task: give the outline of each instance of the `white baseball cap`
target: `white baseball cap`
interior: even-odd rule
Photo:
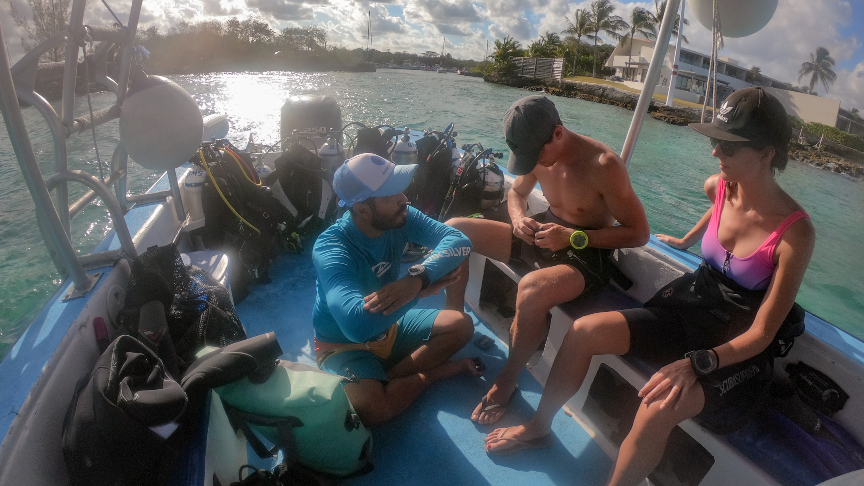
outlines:
[[[397,165],[377,155],[369,153],[363,153],[346,160],[336,171],[334,177],[333,187],[340,199],[339,205],[350,207],[371,197],[386,197],[401,193],[407,188],[418,165]]]

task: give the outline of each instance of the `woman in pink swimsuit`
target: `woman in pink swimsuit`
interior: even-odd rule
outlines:
[[[747,410],[747,401],[759,396],[771,373],[775,336],[792,308],[814,247],[815,231],[805,211],[777,184],[773,173],[786,167],[791,130],[786,113],[778,100],[758,87],[735,91],[723,104],[712,123],[689,125],[710,138],[721,171],[705,181],[705,191],[713,206],[683,239],[658,234],[658,239],[683,250],[702,240],[703,263],[696,272],[684,276],[659,291],[643,308],[594,314],[575,321],[558,352],[536,413],[524,425],[496,430],[487,436],[485,447],[488,454],[504,454],[523,449],[549,447],[552,417],[580,389],[593,355],[613,354],[633,356],[659,369],[638,393],[642,400],[631,431],[622,444],[609,484],[638,484],[655,468],[662,456],[669,435],[678,422],[695,417],[707,426],[722,429],[724,424],[712,420],[730,420],[728,411]]]

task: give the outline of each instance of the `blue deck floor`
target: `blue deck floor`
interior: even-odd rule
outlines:
[[[611,461],[580,426],[562,411],[556,416],[553,428],[556,440],[552,449],[524,452],[510,456],[491,457],[483,450],[483,438],[496,427],[520,424],[531,416],[539,401],[542,387],[527,371],[520,376],[519,385],[521,392],[514,399],[505,417],[496,425],[478,425],[470,421],[471,412],[487,390],[506,360],[506,345],[496,339],[496,346],[484,352],[469,343],[456,357],[480,356],[488,367],[483,378],[459,377],[433,385],[403,414],[386,424],[373,429],[375,470],[368,475],[344,482],[353,485],[595,485],[604,483],[611,466]],[[311,242],[302,255],[281,255],[271,270],[272,283],[254,287],[248,297],[236,307],[250,337],[274,330],[285,354],[282,358],[313,364],[311,315],[315,296],[315,276],[311,264]],[[422,300],[419,306],[442,308],[443,294]],[[494,335],[475,317],[475,338],[481,334]]]

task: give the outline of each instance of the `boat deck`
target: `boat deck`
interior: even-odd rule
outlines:
[[[343,482],[352,485],[419,485],[439,484],[462,485],[506,484],[511,485],[595,485],[604,483],[611,468],[611,460],[574,419],[560,411],[554,422],[555,445],[551,449],[523,452],[510,456],[488,456],[483,449],[483,438],[497,427],[520,424],[531,416],[539,401],[543,388],[527,370],[519,378],[520,392],[497,425],[479,425],[470,421],[470,415],[506,361],[507,347],[474,314],[475,338],[484,333],[495,340],[495,346],[484,352],[470,343],[457,354],[456,358],[480,356],[487,365],[486,376],[479,378],[462,376],[434,384],[404,413],[386,424],[373,428],[373,456],[375,468],[370,474]],[[271,283],[254,287],[247,298],[236,306],[243,325],[251,336],[274,330],[287,359],[314,364],[311,317],[315,296],[315,275],[311,266],[311,241],[301,255],[281,255],[270,271]],[[443,308],[443,293],[420,301],[418,307]],[[258,458],[249,450],[250,462]],[[260,466],[271,466],[264,460]]]

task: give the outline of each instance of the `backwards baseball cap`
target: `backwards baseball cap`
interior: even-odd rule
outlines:
[[[507,144],[511,150],[508,162],[508,172],[517,175],[529,174],[535,167],[543,146],[555,130],[556,125],[560,124],[560,118],[554,103],[544,96],[540,95],[533,95],[521,99],[515,102],[504,115],[504,133]]]
[[[346,160],[336,171],[334,177],[333,187],[340,200],[339,205],[343,207],[350,207],[371,197],[386,197],[401,193],[407,188],[411,181],[417,165],[397,165],[377,155],[369,153],[363,153]]]
[[[787,145],[792,133],[791,127],[786,111],[778,99],[760,87],[752,87],[735,91],[725,100],[715,115],[712,123],[693,123],[688,125],[701,134],[717,139],[736,142],[748,142],[774,144],[779,148]]]

